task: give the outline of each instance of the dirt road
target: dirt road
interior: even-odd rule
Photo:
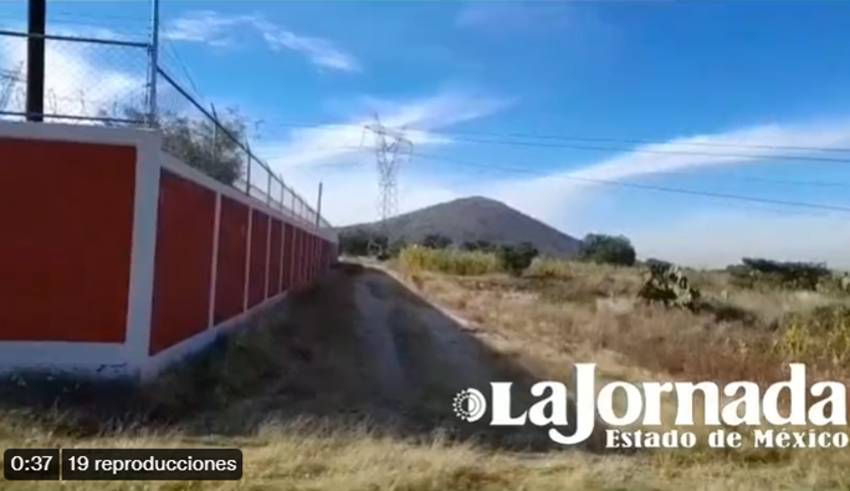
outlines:
[[[459,421],[452,411],[453,396],[466,387],[487,388],[490,381],[503,380],[522,382],[534,378],[513,365],[503,356],[490,350],[455,320],[420,298],[383,271],[346,263],[331,271],[314,287],[294,294],[277,317],[258,330],[272,335],[262,340],[267,349],[273,349],[277,358],[274,369],[265,374],[261,386],[215,410],[205,412],[201,418],[201,431],[242,432],[269,420],[286,421],[307,416],[342,422],[366,422],[378,429],[407,435],[437,431],[491,439],[493,431],[480,424],[473,425]],[[531,439],[526,435],[517,440],[517,431],[507,436],[509,440],[548,442],[542,431],[536,430]]]

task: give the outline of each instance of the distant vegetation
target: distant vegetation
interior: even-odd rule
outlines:
[[[742,258],[742,264],[729,266],[727,270],[737,285],[748,288],[763,287],[774,287],[790,289],[816,290],[821,281],[831,276],[831,272],[824,263],[792,262],[783,262],[758,258]]]
[[[498,250],[497,255],[503,268],[512,275],[519,276],[530,266],[533,260],[538,255],[538,251],[530,242],[524,242],[516,246],[503,245]]]
[[[461,247],[463,250],[472,251],[494,252],[497,248],[494,244],[489,241],[485,240],[478,240],[476,241],[467,241],[462,244]]]
[[[630,266],[634,265],[636,258],[636,252],[629,239],[623,236],[613,236],[601,234],[588,234],[583,241],[579,251],[579,259],[592,262],[599,263]]]
[[[437,249],[414,245],[403,249],[400,253],[398,258],[399,266],[408,271],[433,271],[459,275],[481,275],[503,271],[503,267],[497,255],[493,253],[477,251],[464,251],[457,249]]]
[[[345,231],[339,233],[339,249],[341,254],[352,256],[366,256],[370,255],[370,244],[376,244],[389,246],[388,241],[386,236],[363,229],[354,229]]]
[[[529,243],[523,243],[515,246],[503,245],[494,251],[472,250],[466,250],[455,248],[435,248],[422,245],[414,245],[402,249],[398,257],[399,265],[409,271],[427,270],[459,275],[477,275],[500,272],[506,272],[516,276],[522,274],[530,265],[539,252]]]
[[[448,247],[452,245],[452,239],[444,235],[437,233],[432,233],[434,234],[429,234],[424,237],[421,243],[421,245],[428,248],[437,249],[443,249]]]

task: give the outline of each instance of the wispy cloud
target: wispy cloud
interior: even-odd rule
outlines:
[[[323,68],[347,72],[352,72],[361,70],[360,64],[354,57],[339,48],[332,42],[322,38],[299,35],[276,24],[257,14],[233,16],[226,16],[214,11],[205,10],[191,12],[169,23],[163,33],[163,37],[175,41],[203,43],[218,47],[232,46],[235,42],[235,34],[241,29],[250,29],[260,36],[270,49],[277,51],[286,50],[298,53],[306,57],[311,63]]]
[[[747,127],[719,133],[699,135],[675,139],[662,143],[637,146],[634,150],[585,168],[563,175],[604,179],[617,179],[648,174],[671,172],[717,166],[761,162],[777,156],[790,154],[805,155],[805,150],[788,151],[788,147],[811,147],[838,148],[850,146],[850,120],[820,124],[788,125],[770,124]]]
[[[594,194],[608,192],[612,188],[596,186],[589,180],[619,181],[656,174],[692,172],[724,166],[749,165],[770,162],[772,157],[791,154],[806,155],[805,151],[788,151],[789,146],[836,148],[850,147],[850,119],[823,123],[799,124],[770,124],[751,126],[715,133],[677,138],[662,143],[637,146],[633,149],[591,165],[575,169],[554,172],[520,181],[512,179],[500,185],[494,184],[490,189],[500,189],[501,196],[514,203],[523,203],[529,213],[561,222],[568,220],[569,211],[577,208],[580,203],[593,198]]]
[[[338,123],[293,130],[285,141],[264,146],[262,150],[271,156],[279,168],[290,168],[341,162],[343,157],[361,152],[363,145],[367,148],[372,145],[372,135],[364,132],[364,126],[372,122],[371,113],[380,113],[383,124],[396,128],[412,128],[405,131],[405,136],[418,146],[446,144],[452,142],[448,136],[436,134],[433,130],[484,117],[508,107],[513,100],[503,98],[473,95],[462,91],[445,91],[429,97],[405,101],[394,101],[372,98],[363,98],[361,113]]]

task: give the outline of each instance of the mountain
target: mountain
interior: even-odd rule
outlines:
[[[465,242],[482,240],[497,244],[515,244],[525,241],[531,242],[542,254],[557,256],[572,256],[578,251],[581,241],[565,234],[498,201],[482,197],[469,197],[438,204],[394,217],[387,222],[387,230],[391,242],[403,237],[407,242],[419,242],[427,235],[437,233],[451,238],[454,244],[459,245]],[[374,234],[379,231],[379,222],[373,222],[342,227],[338,230],[341,234],[350,233],[360,229]]]

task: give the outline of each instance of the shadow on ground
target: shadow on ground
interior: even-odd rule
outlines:
[[[464,423],[453,414],[452,401],[458,391],[473,386],[489,396],[489,381],[514,381],[514,411],[529,407],[528,387],[539,379],[509,358],[488,348],[451,318],[420,298],[395,279],[380,270],[345,263],[337,265],[313,286],[294,293],[255,326],[218,341],[208,350],[139,389],[121,383],[108,385],[56,379],[10,379],[0,387],[0,405],[8,410],[26,406],[46,408],[63,417],[43,421],[69,433],[84,435],[130,428],[173,428],[192,434],[250,435],[265,424],[285,423],[306,419],[341,425],[366,425],[376,433],[407,437],[429,437],[435,434],[504,448],[537,450],[553,446],[543,428],[491,428],[486,425],[489,413],[478,423]],[[598,437],[587,445],[598,449]]]

